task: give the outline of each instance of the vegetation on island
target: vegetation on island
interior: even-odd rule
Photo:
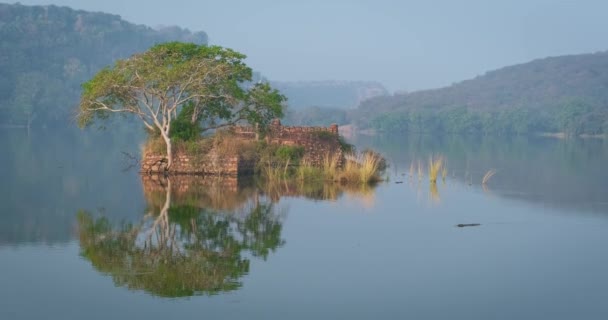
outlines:
[[[368,149],[358,154],[351,145],[347,149],[351,151],[336,153],[328,153],[324,155],[320,164],[314,163],[305,157],[302,149],[298,146],[288,146],[266,145],[261,153],[256,170],[261,176],[270,181],[295,180],[305,183],[330,182],[337,182],[343,184],[372,184],[382,180],[381,175],[386,168],[386,160],[379,154]]]
[[[168,162],[167,169],[172,166],[172,140],[175,135],[180,139],[196,137],[208,130],[215,130],[245,121],[262,129],[273,119],[282,116],[282,104],[287,99],[267,83],[246,84],[252,80],[252,70],[244,64],[245,55],[232,50],[216,46],[197,45],[192,43],[171,42],[157,45],[142,54],[137,54],[127,59],[117,61],[113,67],[105,68],[83,85],[84,90],[79,105],[78,122],[81,127],[89,125],[96,119],[105,119],[114,114],[128,115],[141,121],[151,135],[159,135],[165,143]]]
[[[315,183],[338,182],[342,184],[360,183],[365,184],[373,183],[382,180],[381,176],[387,166],[386,161],[381,155],[371,150],[357,151],[354,146],[346,142],[342,137],[326,132],[315,132],[310,138],[320,143],[324,143],[323,139],[337,139],[339,146],[335,153],[329,153],[323,154],[321,163],[314,162],[307,156],[305,148],[299,145],[282,145],[268,142],[264,139],[256,140],[244,140],[234,135],[231,130],[223,130],[209,136],[193,136],[185,139],[181,137],[174,139],[173,146],[176,153],[192,155],[196,159],[197,155],[201,155],[213,151],[222,156],[236,156],[245,162],[255,163],[253,174],[263,178],[266,182],[292,180],[309,183]],[[154,154],[166,154],[165,145],[161,137],[151,137],[146,143],[144,148]]]
[[[256,171],[270,178],[298,176],[302,179],[320,179],[328,181],[358,181],[366,183],[379,180],[380,162],[382,158],[378,154],[370,152],[358,156],[349,154],[345,161],[342,154],[351,150],[351,146],[338,139],[339,147],[335,154],[327,154],[322,170],[306,159],[302,146],[280,146],[262,141],[247,142],[231,136],[229,131],[219,129],[245,123],[253,126],[258,135],[263,135],[271,120],[282,116],[286,98],[266,82],[252,83],[253,71],[243,63],[245,56],[233,50],[215,46],[207,46],[188,43],[172,42],[157,45],[145,52],[116,62],[114,66],[105,68],[84,84],[77,117],[80,126],[85,127],[99,120],[105,120],[114,115],[122,114],[142,123],[149,133],[147,148],[165,155],[167,162],[164,170],[169,170],[173,163],[174,148],[186,154],[195,156],[213,150],[221,154],[238,153],[241,157],[257,164]],[[314,138],[320,143],[335,138],[332,132],[314,132]],[[205,133],[216,133],[211,137],[205,137]],[[158,149],[162,140],[163,151]]]

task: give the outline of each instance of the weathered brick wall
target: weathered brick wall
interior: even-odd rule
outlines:
[[[336,156],[339,160],[339,166],[343,163],[344,156],[339,139],[338,125],[334,124],[328,127],[300,127],[282,126],[279,120],[274,120],[270,126],[265,138],[267,142],[281,145],[302,146],[305,150],[304,159],[319,167],[327,156]],[[252,140],[256,139],[256,129],[250,126],[236,126],[233,129],[236,136],[246,140]]]
[[[206,154],[187,155],[177,152],[173,154],[173,163],[170,169],[166,172],[167,161],[165,155],[144,152],[141,169],[141,173],[152,174],[158,173],[210,175],[228,175],[235,176],[241,174],[254,172],[255,162],[245,160],[236,155],[232,156],[219,156],[216,151],[212,150]],[[296,127],[282,126],[279,120],[275,120],[270,126],[265,138],[268,143],[281,145],[298,146],[304,147],[304,160],[321,167],[326,157],[337,157],[340,167],[344,161],[344,156],[339,139],[338,126],[334,124],[328,127]],[[245,141],[253,141],[258,139],[256,128],[249,126],[236,126],[231,129],[237,137]]]
[[[230,156],[220,156],[213,150],[206,154],[202,154],[188,155],[177,152],[173,154],[173,162],[171,168],[167,171],[166,169],[167,163],[166,156],[158,154],[145,153],[142,161],[141,172],[148,174],[163,173],[167,172],[172,174],[186,174],[209,175],[222,175],[235,176],[239,174],[252,172],[255,164],[250,161],[246,161],[236,155]]]

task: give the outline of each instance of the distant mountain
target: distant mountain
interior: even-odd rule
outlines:
[[[372,98],[362,103],[352,116],[359,127],[391,131],[441,132],[484,132],[507,133],[558,132],[576,135],[581,134],[608,134],[608,52],[546,58],[489,72],[474,79],[461,82],[445,88]]]
[[[156,30],[145,26],[132,24],[115,15],[74,10],[66,7],[48,6],[31,6],[0,4],[0,126],[13,125],[51,126],[56,127],[64,126],[80,96],[81,84],[102,68],[111,64],[116,60],[146,50],[154,44],[169,41],[186,41],[202,44],[207,43],[207,35],[203,32],[192,32],[176,27],[167,27]]]
[[[289,108],[296,110],[308,107],[335,108],[336,109],[351,109],[355,108],[363,101],[370,98],[387,95],[388,91],[379,83],[375,82],[353,81],[312,81],[290,82],[280,82],[276,81],[270,83],[288,97],[288,102]]]

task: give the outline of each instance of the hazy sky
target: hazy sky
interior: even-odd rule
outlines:
[[[412,90],[442,86],[479,75],[489,70],[548,56],[608,50],[608,0],[583,0],[571,1],[549,0],[429,0],[425,1],[389,0],[304,0],[300,1],[278,0],[223,0],[21,0],[21,4],[49,4],[66,5],[73,8],[118,14],[128,21],[153,26],[176,25],[196,31],[207,31],[211,43],[233,48],[248,55],[248,64],[272,80],[378,80],[392,90]]]

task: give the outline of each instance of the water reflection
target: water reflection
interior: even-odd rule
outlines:
[[[437,187],[437,183],[430,183],[429,186],[429,193],[431,201],[437,203],[441,202],[441,198]]]
[[[424,166],[421,161],[438,154],[443,155],[448,162],[448,180],[490,191],[497,196],[510,198],[577,211],[586,211],[608,213],[608,203],[605,198],[608,193],[608,172],[604,169],[608,156],[608,140],[594,139],[584,139],[562,140],[550,138],[521,136],[513,137],[442,135],[404,135],[398,136],[359,137],[356,143],[360,148],[370,147],[378,150],[390,160],[392,173],[400,177],[406,175],[419,181],[423,180],[421,170]],[[484,187],[483,180],[488,171],[493,169],[498,172]]]
[[[77,216],[81,256],[88,260],[100,272],[111,276],[116,286],[125,287],[131,290],[142,290],[153,295],[163,297],[182,297],[198,295],[211,295],[238,289],[242,286],[242,277],[249,273],[250,259],[266,260],[270,254],[285,244],[282,234],[282,225],[287,211],[277,203],[284,196],[300,196],[321,200],[333,200],[346,193],[369,195],[373,192],[371,186],[360,187],[331,184],[306,184],[286,181],[267,183],[251,180],[240,181],[233,178],[206,178],[187,176],[177,177],[143,176],[142,183],[147,204],[147,213],[135,222],[116,224],[102,214],[97,216],[87,211],[80,211]]]
[[[137,151],[137,143],[133,141],[132,135],[125,134],[112,139],[100,132],[92,132],[82,133],[76,127],[73,133],[32,132],[31,136],[24,131],[0,131],[0,149],[6,150],[0,154],[0,221],[0,246],[10,246],[43,243],[50,245],[67,244],[74,238],[74,214],[81,208],[99,209],[103,207],[113,219],[120,219],[122,212],[140,212],[142,208],[140,189],[136,172],[123,173],[124,159],[120,151]]]
[[[247,251],[254,257],[267,258],[268,254],[283,245],[281,215],[272,203],[257,198],[253,201],[245,200],[239,204],[238,211],[230,202],[210,203],[216,206],[202,206],[198,199],[190,199],[191,192],[185,193],[179,191],[173,199],[174,190],[170,179],[164,179],[164,202],[158,203],[158,192],[156,188],[145,190],[149,197],[150,211],[138,223],[115,226],[105,217],[94,218],[90,213],[83,211],[78,214],[79,237],[82,256],[89,260],[98,271],[111,275],[116,285],[126,287],[132,290],[143,290],[151,294],[164,297],[179,297],[220,293],[238,289],[242,284],[239,279],[249,272],[249,259],[243,255]],[[150,182],[143,186],[156,186]]]

